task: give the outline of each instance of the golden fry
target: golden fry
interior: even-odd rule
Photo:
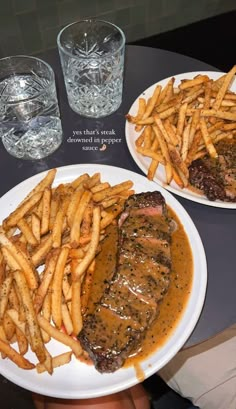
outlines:
[[[9,295],[11,289],[13,277],[12,274],[9,274],[4,280],[0,287],[0,323],[2,323],[3,317],[5,313],[7,307]]]
[[[154,119],[156,124],[164,138],[166,142],[166,143],[170,143],[171,141],[170,137],[164,126],[164,125],[160,117],[161,116],[155,115],[154,114]],[[159,141],[158,137],[157,140]]]
[[[52,357],[52,367],[53,369],[59,367],[68,363],[71,361],[72,352],[67,352],[63,353],[54,357]],[[39,363],[36,365],[36,369],[38,373],[42,373],[46,371],[45,365]]]
[[[83,249],[79,248],[75,249],[71,248],[73,249],[70,249],[69,253],[69,257],[73,259],[74,258],[79,259],[83,258],[85,254]]]
[[[20,229],[26,240],[31,246],[36,246],[38,243],[38,241],[36,237],[35,237],[33,232],[26,220],[23,218],[19,220],[17,224],[18,228]]]
[[[63,302],[61,307],[62,309],[62,318],[63,324],[65,328],[67,334],[69,335],[73,334],[73,325],[70,313],[67,306],[66,302]]]
[[[72,180],[71,185],[75,190],[85,182],[89,179],[89,175],[88,174],[85,174],[81,175],[73,181]]]
[[[42,235],[47,233],[49,229],[50,217],[50,213],[51,195],[51,189],[48,188],[44,190],[42,200],[42,208],[41,227],[41,233]]]
[[[176,184],[182,189],[185,187],[182,179],[176,169],[173,169],[173,179]]]
[[[26,201],[35,194],[39,192],[42,192],[49,187],[51,187],[56,175],[56,169],[52,169],[48,171],[46,175],[35,187],[25,198],[22,203],[23,203]]]
[[[179,108],[179,107],[178,103],[176,106],[172,107],[169,108],[164,111],[160,112],[159,117],[161,118],[159,119],[164,119],[169,118],[169,117],[177,112]]]
[[[72,337],[62,332],[53,326],[42,316],[38,315],[38,321],[41,328],[46,332],[53,338],[65,345],[66,345],[71,348],[71,349],[75,355],[77,357],[81,355],[83,351],[80,344],[78,340],[76,340]]]
[[[150,99],[147,104],[145,112],[142,117],[143,120],[149,117],[151,114],[155,106],[160,94],[161,90],[161,86],[157,85],[155,88],[151,98]]]
[[[204,93],[204,88],[200,88],[202,89],[197,90],[189,95],[183,99],[182,103],[184,104],[185,103],[189,104],[194,102],[200,95]]]
[[[163,103],[166,103],[167,102],[173,97],[174,93],[173,87],[174,85],[175,79],[173,76],[168,82],[165,88],[165,90],[164,99],[162,94]],[[156,101],[159,103],[159,100]]]
[[[85,188],[90,190],[90,189],[96,185],[101,183],[100,177],[101,179],[101,174],[98,172],[96,173],[91,176],[85,181],[84,186]]]
[[[7,246],[2,246],[1,249],[4,259],[6,263],[12,271],[19,269],[20,269],[20,266],[12,254],[9,250]]]
[[[99,202],[111,196],[117,195],[118,194],[125,190],[129,189],[133,186],[133,182],[131,181],[125,181],[109,188],[103,190],[103,191],[95,193],[92,198],[95,202]]]
[[[190,128],[192,124],[188,123],[184,129],[183,131],[181,151],[181,156],[183,161],[185,161],[187,157],[188,151],[190,144],[190,134],[191,128]]]
[[[202,109],[201,112],[201,116],[208,117],[214,117],[231,121],[236,121],[236,114],[235,112],[231,112],[219,110],[212,109],[206,110]]]
[[[137,152],[141,153],[143,155],[151,158],[157,161],[158,162],[162,163],[163,165],[165,164],[165,160],[163,158],[162,154],[158,152],[155,152],[150,149],[148,149],[140,147],[140,148],[137,149]]]
[[[41,312],[42,315],[49,323],[51,319],[51,309],[52,299],[51,288],[49,288],[49,290],[46,295],[43,301]],[[49,342],[51,338],[49,334],[43,330],[41,328],[41,332],[44,343],[45,343]]]
[[[71,197],[70,202],[67,209],[66,216],[68,225],[71,229],[71,227],[73,223],[76,211],[77,207],[78,208],[82,195],[84,191],[85,190],[81,189],[79,190],[75,190]]]
[[[189,174],[188,168],[181,157],[180,153],[179,152],[175,147],[171,146],[169,146],[169,152],[171,160],[175,167],[181,171],[188,180]]]
[[[230,71],[227,74],[224,79],[223,83],[218,92],[216,96],[215,103],[214,101],[213,107],[216,111],[219,110],[220,107],[225,94],[236,72],[236,65],[234,65]]]
[[[56,265],[58,258],[58,253],[59,255],[58,249],[57,249],[50,253],[49,253],[46,259],[45,267],[42,280],[37,290],[36,291],[33,302],[36,313],[38,313],[42,307],[43,301],[46,295],[54,274]]]
[[[119,204],[116,204],[112,209],[112,211],[106,212],[105,213],[102,218],[101,220],[100,229],[102,231],[114,221],[121,212],[123,208],[123,206]],[[100,238],[102,239],[102,235]]]
[[[38,363],[37,365],[41,365],[43,366],[45,371],[46,371],[51,375],[53,374],[53,370],[52,357],[51,355],[45,347],[46,358],[44,362],[42,363]],[[36,367],[37,370],[37,366]]]
[[[0,244],[7,248],[11,254],[14,258],[16,262],[20,267],[24,273],[25,276],[30,289],[34,289],[37,288],[38,284],[38,280],[36,272],[33,265],[28,259],[23,252],[12,243],[7,237],[7,236],[2,233],[0,233]]]
[[[37,317],[33,305],[31,294],[24,275],[20,270],[16,270],[13,274],[14,274],[14,278],[19,289],[20,294],[24,308],[25,315],[30,336],[30,342],[32,351],[34,351],[39,361],[40,362],[44,362],[46,358],[45,349],[40,330],[37,320]]]
[[[202,117],[200,120],[200,127],[201,131],[205,144],[210,156],[214,158],[216,158],[218,155],[216,150],[214,146],[211,138],[208,132],[206,123],[204,119]]]
[[[95,193],[101,191],[106,188],[109,188],[110,186],[111,185],[107,182],[102,182],[94,186],[90,189],[92,193]]]
[[[236,130],[236,123],[226,123],[228,124],[223,124],[221,129],[227,131]]]
[[[152,141],[152,127],[149,125],[147,125],[144,129],[143,134],[144,138],[143,142],[144,148],[150,149],[149,148],[151,147]]]
[[[37,192],[26,201],[24,202],[14,211],[3,221],[3,225],[5,229],[16,226],[19,221],[20,220],[39,202],[42,196],[43,192]]]
[[[98,207],[94,207],[93,212],[93,221],[91,239],[89,246],[89,248],[86,254],[82,260],[78,265],[75,272],[75,277],[74,279],[78,280],[85,272],[87,268],[88,268],[95,256],[97,248],[99,243],[100,235],[100,208]]]
[[[60,253],[58,257],[56,265],[51,288],[52,290],[52,318],[57,328],[60,328],[62,323],[61,305],[62,297],[62,281],[64,272],[65,264],[66,264],[69,251],[69,248],[65,247],[60,249]]]
[[[0,325],[0,339],[7,343],[9,343],[9,341],[7,339],[4,329],[2,325]]]
[[[171,160],[170,157],[166,141],[162,135],[161,130],[157,127],[159,126],[156,126],[153,128],[154,130],[159,143],[162,153],[162,154],[166,161],[165,167],[167,184],[168,184],[171,182],[173,173],[172,172]]]
[[[179,89],[184,90],[188,88],[193,87],[196,85],[202,84],[203,83],[209,81],[209,77],[206,75],[200,75],[191,80],[188,80],[182,81],[180,85],[179,84]]]
[[[28,342],[26,337],[22,331],[17,327],[16,328],[16,337],[19,351],[21,355],[25,355],[27,353],[28,349]]]
[[[41,229],[40,225],[41,223],[40,218],[34,213],[32,213],[31,218],[31,226],[32,232],[37,241],[37,243],[40,243],[41,233],[40,234]]]
[[[168,95],[169,97],[169,89],[170,85],[173,86],[174,80],[174,78],[171,78],[167,83],[162,89],[160,95],[158,99],[158,103],[159,105],[163,103],[167,98]]]
[[[169,118],[168,118],[164,120],[163,124],[166,131],[169,137],[170,143],[171,143],[176,147],[180,147],[181,143],[181,140],[178,134],[177,133],[177,129],[174,130],[173,124],[170,122]]]
[[[152,159],[151,163],[148,169],[147,177],[149,180],[153,180],[155,174],[158,166],[159,165],[159,161],[154,159]]]
[[[143,117],[146,107],[146,100],[143,98],[139,98],[138,103],[138,108],[137,115],[135,117],[130,115],[126,115],[126,119],[130,122],[134,123],[134,124]]]
[[[70,232],[70,240],[71,246],[76,248],[79,244],[80,234],[81,225],[83,217],[85,210],[89,204],[90,201],[92,197],[92,193],[89,191],[85,191],[82,196],[78,206],[76,210]],[[99,193],[94,193],[96,194],[103,193],[101,192],[97,192]]]
[[[0,338],[0,349],[1,353],[3,353],[16,364],[20,368],[29,370],[34,368],[35,366],[34,364],[29,361],[20,354],[15,350],[8,344],[2,340]]]
[[[82,219],[80,231],[82,236],[86,236],[86,235],[90,234],[92,219],[93,208],[93,204],[90,200],[90,202],[86,208]]]
[[[199,125],[200,115],[200,110],[196,110],[193,115],[192,118],[189,134],[189,147],[191,146],[192,142],[198,126]]]
[[[72,298],[72,286],[70,281],[69,283],[69,279],[67,274],[64,274],[63,278],[62,287],[63,294],[65,302],[68,303]],[[70,268],[71,270],[71,265]],[[77,261],[79,261],[78,259]]]
[[[20,321],[20,319],[19,314],[17,310],[13,308],[7,310],[7,314],[11,319],[17,328],[25,335],[26,335],[26,322],[24,321],[25,322]]]
[[[66,214],[70,201],[70,196],[66,195],[63,201],[60,205],[57,213],[56,216],[52,230],[52,247],[57,248],[61,246],[62,242],[63,225]]]
[[[120,198],[119,196],[115,196],[107,199],[104,199],[101,203],[103,208],[106,209],[112,206],[117,204],[119,202]]]
[[[15,334],[15,325],[11,318],[9,317],[7,313],[5,313],[3,319],[3,329],[5,333],[6,337],[8,341],[12,342],[12,340]]]
[[[47,255],[51,249],[52,247],[53,241],[52,234],[49,234],[48,236],[44,238],[38,246],[33,250],[31,258],[32,262],[35,267],[37,267],[42,264],[43,264],[45,260]]]
[[[186,113],[188,107],[188,103],[186,102],[182,104],[179,110],[178,120],[177,124],[177,128],[176,133],[178,137],[178,139],[182,140],[182,135],[185,123],[185,119]]]
[[[209,81],[205,83],[204,92],[204,103],[203,108],[205,109],[209,109],[210,107],[211,100],[212,84],[212,80]]]
[[[53,228],[54,224],[57,213],[59,208],[60,202],[60,192],[58,187],[52,194],[51,200],[50,211],[49,228],[51,231]]]

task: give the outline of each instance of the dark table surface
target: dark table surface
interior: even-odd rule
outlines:
[[[9,155],[0,144],[0,172],[1,176],[0,195],[2,195],[21,181],[35,174],[50,168],[81,163],[101,163],[125,168],[143,174],[130,155],[126,144],[124,131],[125,127],[125,116],[133,102],[141,92],[154,83],[164,78],[184,72],[203,70],[215,70],[213,67],[194,59],[178,54],[162,50],[137,46],[126,46],[126,57],[123,102],[117,112],[108,117],[100,119],[89,119],[83,118],[73,112],[70,108],[67,101],[58,54],[56,49],[39,56],[53,66],[55,72],[64,134],[64,140],[61,146],[56,152],[46,159],[37,161],[25,161],[19,160]],[[210,207],[181,198],[176,197],[190,215],[198,230],[204,245],[207,258],[208,270],[208,285],[205,303],[199,320],[191,336],[185,346],[189,346],[198,343],[210,337],[232,324],[236,322],[236,299],[235,295],[236,281],[235,267],[236,261],[235,249],[236,235],[235,210]],[[105,152],[99,151],[83,150],[84,143],[80,142],[74,143],[70,142],[81,130],[83,134],[99,133],[103,130],[110,131],[121,141],[108,146]]]

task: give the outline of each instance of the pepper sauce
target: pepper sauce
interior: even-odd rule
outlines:
[[[138,378],[141,382],[143,374],[139,365],[142,361],[152,354],[165,343],[180,319],[185,308],[191,291],[193,274],[193,259],[189,241],[183,226],[177,216],[172,209],[168,208],[169,217],[175,221],[176,225],[176,230],[172,233],[171,252],[172,263],[171,274],[171,282],[167,293],[160,304],[160,312],[158,317],[148,330],[139,350],[127,359],[124,366],[135,366]],[[116,250],[118,243],[118,234],[116,226],[110,225],[107,229],[107,234],[101,246],[101,250],[96,258],[96,266],[87,309],[87,313],[92,312],[95,304],[99,301],[104,292],[104,288],[107,286],[114,273],[116,266]]]

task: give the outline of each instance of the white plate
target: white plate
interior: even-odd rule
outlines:
[[[128,179],[133,181],[136,192],[152,191],[159,190],[165,198],[167,203],[177,214],[183,225],[191,243],[194,265],[194,271],[192,291],[185,311],[177,327],[168,341],[151,356],[140,364],[147,378],[164,366],[178,351],[184,344],[189,337],[197,322],[204,302],[207,279],[207,272],[205,252],[197,230],[191,219],[182,206],[170,193],[144,177],[124,169],[103,165],[85,165],[74,165],[58,168],[55,184],[68,182],[83,173],[92,174],[96,172],[101,172],[103,181],[109,181],[112,185]],[[28,390],[45,395],[61,398],[86,398],[97,397],[114,393],[125,389],[139,383],[133,367],[121,369],[111,374],[101,374],[92,367],[73,358],[71,363],[56,369],[53,375],[43,374],[37,374],[36,370],[25,371],[20,369],[8,359],[0,359],[0,373],[14,383]],[[9,214],[25,196],[42,178],[46,172],[34,176],[24,181],[5,194],[0,200],[0,221]],[[67,349],[54,340],[47,344],[51,353],[55,355]],[[29,351],[26,356],[35,362],[34,355]]]
[[[232,209],[236,209],[236,203],[232,203],[224,202],[218,200],[214,201],[210,201],[207,197],[203,195],[199,195],[191,191],[186,188],[182,190],[174,181],[167,185],[166,183],[165,172],[164,168],[161,164],[158,168],[154,178],[154,181],[168,190],[175,194],[190,200],[196,202],[206,205],[217,207]],[[217,79],[224,74],[220,72],[205,71],[197,72],[190,72],[177,75],[164,79],[151,86],[142,93],[135,101],[132,105],[129,111],[129,114],[135,116],[137,112],[138,108],[138,101],[140,97],[145,97],[146,101],[152,94],[157,84],[158,85],[165,86],[169,80],[173,77],[175,77],[175,86],[178,86],[182,79],[190,79],[194,78],[197,74],[204,74],[208,75],[211,79]],[[151,159],[143,156],[136,151],[135,145],[135,141],[140,133],[136,132],[134,128],[134,125],[127,121],[126,122],[125,131],[127,144],[132,157],[141,170],[146,174],[147,174]],[[236,81],[235,79],[231,87],[232,91],[236,92]]]

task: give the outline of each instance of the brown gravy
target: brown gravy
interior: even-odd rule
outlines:
[[[177,224],[177,228],[172,237],[171,251],[172,253],[172,278],[170,287],[160,306],[160,313],[158,318],[147,332],[146,336],[139,351],[133,356],[127,359],[125,366],[135,365],[138,378],[142,379],[142,373],[140,373],[139,363],[150,355],[167,340],[181,316],[187,302],[191,290],[193,274],[193,260],[189,241],[183,227],[175,213],[169,208],[169,215],[174,219]],[[107,237],[103,242],[101,251],[98,255],[96,261],[96,266],[88,307],[88,312],[92,311],[94,307],[94,303],[98,302],[102,295],[106,285],[112,276],[115,267],[116,257],[114,250],[117,244],[117,229],[110,225],[107,230]]]

